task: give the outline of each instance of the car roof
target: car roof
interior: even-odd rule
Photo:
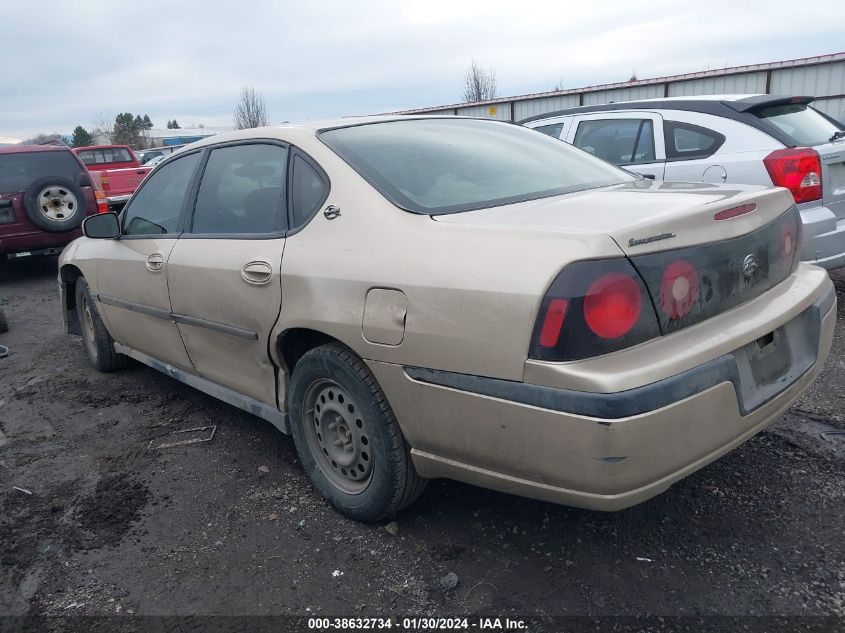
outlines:
[[[84,146],[73,148],[73,151],[87,150],[92,149],[105,149],[122,148],[126,148],[131,149],[130,145],[120,144],[105,144],[103,145],[98,145]]]
[[[739,115],[759,107],[793,103],[811,103],[815,98],[808,96],[753,94],[724,94],[722,95],[704,95],[636,100],[575,107],[539,115],[535,115],[519,121],[520,124],[561,116],[594,112],[642,109],[674,109],[698,112],[737,119]]]
[[[185,149],[191,150],[207,146],[234,141],[255,139],[268,137],[279,138],[285,138],[285,132],[317,132],[346,127],[350,127],[375,123],[428,119],[446,120],[450,119],[471,120],[483,120],[495,123],[511,124],[510,122],[496,121],[474,117],[429,114],[407,115],[388,114],[380,115],[352,116],[292,123],[239,130],[209,136],[177,150],[174,154],[180,154]]]
[[[66,146],[52,145],[25,145],[19,144],[17,145],[13,145],[0,147],[0,154],[22,153],[37,152],[41,152],[70,151]]]

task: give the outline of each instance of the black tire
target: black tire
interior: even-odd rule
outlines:
[[[4,333],[8,331],[9,327],[8,326],[8,322],[5,313],[1,307],[0,310],[0,333]]]
[[[292,434],[302,464],[313,485],[339,512],[353,519],[369,522],[378,521],[392,516],[415,500],[424,490],[427,480],[417,475],[410,456],[410,451],[384,393],[363,361],[347,348],[339,343],[330,343],[310,350],[297,363],[292,374],[288,399]],[[331,404],[320,398],[333,392]],[[346,458],[348,453],[351,466],[340,460]],[[355,479],[352,474],[361,476],[361,482]],[[309,409],[309,402],[315,405]]]
[[[75,294],[77,315],[84,346],[90,362],[99,372],[112,372],[123,368],[127,365],[128,359],[125,355],[117,353],[114,349],[114,341],[104,326],[94,301],[84,278],[80,277],[76,282]]]
[[[47,232],[56,233],[65,233],[76,229],[82,224],[87,212],[85,196],[80,188],[68,179],[57,177],[47,177],[36,180],[29,186],[24,194],[24,205],[29,220],[36,226]],[[50,192],[49,200],[44,197],[45,192]],[[50,213],[57,216],[51,220]],[[57,204],[63,200],[64,205]],[[69,205],[72,198],[72,206]],[[53,202],[57,203],[54,208]]]

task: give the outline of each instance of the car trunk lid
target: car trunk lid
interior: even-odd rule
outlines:
[[[668,333],[696,323],[754,298],[788,277],[798,263],[800,220],[791,196],[785,189],[764,189],[760,187],[638,181],[633,183],[502,207],[434,217],[437,222],[466,223],[512,231],[557,231],[571,234],[602,233],[611,237],[640,274],[657,313],[661,331]]]

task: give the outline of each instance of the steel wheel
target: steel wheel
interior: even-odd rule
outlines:
[[[54,222],[58,222],[67,220],[74,216],[77,212],[79,204],[75,195],[67,189],[56,185],[46,187],[40,191],[36,199],[37,206],[42,215],[49,220]]]
[[[326,379],[316,381],[310,385],[305,395],[304,420],[305,434],[313,454],[319,462],[322,471],[332,484],[348,494],[358,494],[366,489],[372,477],[373,467],[367,424],[362,411],[347,391],[331,380]]]
[[[95,325],[90,303],[87,297],[83,297],[82,302],[82,334],[85,345],[94,360],[97,358],[97,350]]]

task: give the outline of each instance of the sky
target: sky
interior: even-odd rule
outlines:
[[[324,0],[289,2],[266,0],[43,0],[23,2],[4,0],[0,4],[3,50],[0,56],[0,143],[29,138],[40,132],[69,134],[77,124],[91,129],[99,119],[125,111],[149,115],[157,128],[174,118],[184,127],[200,125],[230,127],[241,86],[251,85],[264,96],[270,123],[375,113],[460,102],[464,71],[472,60],[495,70],[500,97],[550,90],[561,81],[565,89],[626,80],[634,73],[642,78],[845,51],[845,1],[814,0],[809,6],[778,0],[711,0],[707,2],[606,0],[541,2],[504,0],[374,0]]]

